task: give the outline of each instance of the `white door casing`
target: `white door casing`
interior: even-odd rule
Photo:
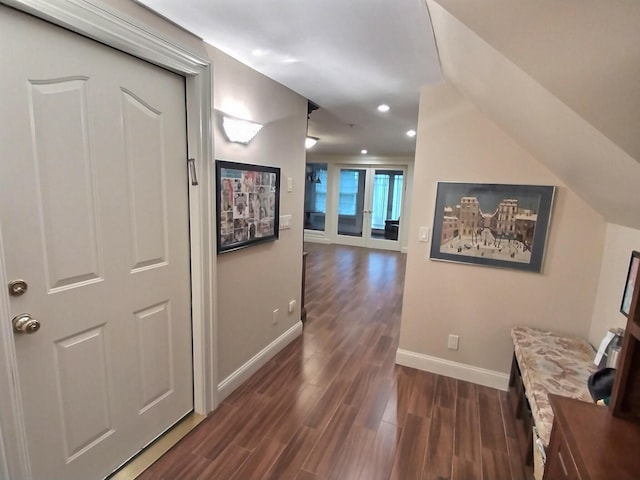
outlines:
[[[202,247],[209,244],[211,226],[206,219],[210,218],[208,193],[211,180],[210,155],[210,131],[208,115],[210,88],[210,76],[208,63],[199,60],[195,61],[192,55],[180,51],[143,31],[131,31],[131,23],[82,2],[69,2],[52,16],[51,12],[44,15],[49,20],[53,19],[64,24],[66,20],[59,18],[69,14],[74,20],[74,25],[84,33],[108,43],[112,43],[105,32],[121,29],[114,37],[118,47],[122,47],[123,38],[129,37],[129,51],[187,74],[187,90],[189,137],[189,151],[191,156],[206,159],[199,164],[201,188],[191,188],[190,195],[192,234],[192,277],[193,287],[192,298],[194,321],[194,360],[196,388],[196,410],[201,414],[211,410],[215,404],[215,389],[213,345],[212,338],[215,331],[215,322],[204,322],[205,318],[213,319],[213,274],[207,260],[211,258],[211,249]],[[16,358],[10,324],[10,311],[7,293],[4,287],[0,296],[0,354],[4,362],[0,377],[0,474],[12,478],[30,478],[30,464],[26,446],[20,389],[12,382],[16,375]],[[83,259],[96,267],[88,270],[99,270],[89,274],[82,280],[91,287],[93,281],[98,282],[100,268],[105,268],[96,256],[90,254]],[[4,225],[0,225],[0,283],[6,285],[7,280],[2,231]],[[136,112],[145,111],[144,106],[134,96],[125,94],[123,101]],[[138,313],[143,316],[163,315],[167,310],[166,305],[158,304]],[[71,92],[82,91],[83,79],[68,79],[65,87]],[[89,339],[101,337],[95,328],[84,332]],[[49,289],[64,289],[68,286],[58,279]],[[89,19],[84,26],[78,19],[78,10]],[[143,260],[137,268],[142,271],[151,266]],[[103,24],[102,28],[96,33],[96,24]],[[39,88],[60,88],[45,85]],[[122,35],[122,28],[129,34]],[[93,344],[100,346],[100,340]]]

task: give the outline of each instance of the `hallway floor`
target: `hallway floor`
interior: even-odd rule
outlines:
[[[270,361],[222,403],[219,408],[138,478],[146,480],[203,479],[238,480],[270,479],[287,480],[366,480],[507,479],[522,480],[526,478],[511,412],[505,392],[395,365],[395,355],[398,339],[406,256],[398,253],[332,245],[307,244],[307,318],[303,334]]]

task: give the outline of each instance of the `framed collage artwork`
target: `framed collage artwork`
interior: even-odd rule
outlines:
[[[217,250],[218,254],[235,250],[253,245],[278,239],[279,223],[280,169],[275,167],[237,163],[228,161],[216,160],[216,183],[218,190],[216,209],[217,219]]]

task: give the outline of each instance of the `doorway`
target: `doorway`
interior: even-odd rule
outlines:
[[[2,98],[10,117],[1,122],[10,129],[3,142],[0,169],[0,220],[5,228],[3,238],[8,280],[22,282],[21,290],[9,295],[14,328],[17,372],[34,477],[81,478],[106,476],[193,409],[193,391],[188,191],[187,181],[184,78],[46,22],[2,7],[0,22],[4,44],[15,43],[3,56],[3,64],[13,65],[3,78]]]
[[[337,187],[334,205],[334,212],[337,220],[335,225],[336,243],[348,245],[390,250],[400,250],[400,228],[406,181],[406,168],[396,166],[368,166],[340,165],[334,173],[334,182]]]
[[[215,404],[215,376],[213,346],[214,317],[204,318],[214,298],[211,275],[205,268],[214,248],[206,233],[211,229],[206,215],[202,214],[210,203],[211,166],[208,160],[211,146],[208,110],[210,103],[210,64],[196,53],[183,49],[153,36],[120,17],[117,11],[87,4],[62,3],[55,11],[25,3],[16,5],[32,14],[133,55],[180,73],[183,87],[186,81],[186,100],[189,106],[186,121],[190,133],[188,141],[189,154],[196,158],[201,188],[188,187],[189,216],[192,227],[190,250],[193,263],[185,284],[191,283],[192,289],[187,298],[193,313],[193,355],[195,372],[186,376],[194,380],[196,410],[206,414]],[[0,295],[0,356],[7,367],[0,372],[0,472],[11,478],[27,478],[39,471],[33,465],[35,454],[27,440],[28,419],[23,406],[24,397],[14,383],[19,365],[16,350],[31,344],[25,336],[15,340],[11,327],[11,319],[15,310],[5,290],[4,295]],[[84,229],[78,233],[85,233],[93,246],[114,246],[106,238],[107,233],[93,216],[97,208],[114,209],[117,203],[104,203],[98,194],[85,195],[78,190],[96,188],[90,171],[99,169],[96,165],[85,164],[69,171],[70,177],[60,177],[66,184],[56,181],[63,171],[51,162],[38,174],[45,182],[38,186],[42,198],[30,200],[46,207],[48,214],[58,210],[67,222],[74,220],[65,206],[68,199],[73,211],[86,209]],[[76,258],[56,255],[65,233],[58,224],[48,223],[48,219],[39,214],[41,226],[47,230],[48,242],[35,232],[34,238],[41,238],[43,243],[36,251],[48,255],[49,268],[40,284],[55,298],[84,288],[96,292],[105,282],[106,272],[115,267],[106,256],[95,255],[95,248],[84,248]],[[56,366],[68,365],[55,380],[67,394],[84,394],[95,393],[113,380],[102,381],[103,370],[93,368],[104,351],[106,329],[100,325],[85,330],[75,339],[66,336],[58,342]],[[46,120],[51,107],[63,115],[68,114],[60,100],[75,103],[83,111],[86,98],[83,85],[87,78],[61,76],[44,83],[32,82],[30,91],[34,101],[30,107],[43,113],[39,120]],[[171,235],[149,235],[150,229],[143,227],[134,241],[140,247],[129,260],[132,272],[144,277],[168,263],[173,263],[178,257],[163,255],[161,250],[171,241]],[[113,436],[109,428],[102,428],[98,422],[76,422],[67,433],[66,445],[58,445],[66,450],[68,459],[75,459],[102,440]],[[167,318],[177,313],[172,304],[151,302],[147,308],[134,311],[142,330],[135,335],[150,333],[154,339],[151,344],[161,346],[163,339],[173,343],[174,336],[165,336],[166,329],[154,329],[151,324],[159,320],[158,326],[168,325]],[[132,139],[145,140],[141,147],[148,146],[147,139],[135,135],[135,129],[154,122],[154,106],[144,102],[146,93],[135,95],[135,91],[121,90],[122,102],[112,102],[110,109],[123,104],[130,112],[128,127]],[[146,376],[140,411],[150,412],[172,394],[161,385],[168,376]],[[12,267],[1,260],[11,258],[10,223],[6,216],[0,224],[0,284],[6,285]],[[152,177],[140,176],[149,170],[143,165],[134,166],[129,171],[136,179],[162,186],[170,172],[153,172]],[[87,384],[91,392],[74,391],[71,383],[77,370],[88,375],[94,370],[96,380]],[[148,197],[146,193],[138,199],[130,213],[136,215],[135,209],[150,207],[163,210],[169,217],[174,206],[164,202],[147,204]],[[151,357],[162,352],[149,350],[150,343],[143,343],[137,359],[147,363],[143,369],[154,365]],[[66,195],[60,202],[43,204],[43,198],[55,190]],[[83,342],[95,362],[74,362],[73,355],[85,358],[81,351]],[[154,227],[151,217],[137,215],[138,226]],[[182,179],[186,182],[185,148],[183,143],[180,166]],[[128,153],[135,159],[150,158],[148,151],[140,152],[135,149]],[[183,118],[180,122],[184,133],[185,90],[181,94]],[[92,439],[89,430],[95,427],[101,433]],[[27,255],[27,260],[32,265],[36,263],[35,255]],[[71,263],[89,268],[69,270]],[[148,288],[131,289],[148,296]],[[114,302],[95,303],[109,309]],[[42,145],[59,137],[42,138]],[[108,425],[110,418],[104,415],[102,425]],[[154,129],[145,127],[145,135],[153,133]],[[57,393],[51,400],[59,400],[61,389]],[[105,146],[100,142],[92,146],[101,149]],[[65,408],[62,415],[74,414]],[[19,179],[32,178],[27,175],[18,175]],[[116,396],[115,401],[124,402],[124,398]],[[57,123],[50,121],[49,125],[55,128]],[[101,475],[97,470],[89,476]],[[50,98],[54,105],[45,105]],[[55,178],[42,176],[52,173]],[[144,446],[143,439],[136,448]],[[17,42],[14,35],[10,43]],[[37,290],[33,284],[32,295]],[[88,406],[81,413],[86,414]]]

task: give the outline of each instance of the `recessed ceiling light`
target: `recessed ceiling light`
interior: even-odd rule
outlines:
[[[378,106],[377,109],[379,112],[388,112],[390,109],[389,105],[385,104],[382,104]]]
[[[364,155],[368,153],[368,150],[364,149],[362,149],[360,153]]]
[[[416,135],[416,131],[412,129],[411,129],[407,131],[406,134],[409,137],[415,137]]]

